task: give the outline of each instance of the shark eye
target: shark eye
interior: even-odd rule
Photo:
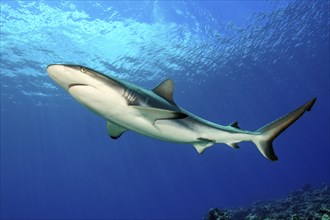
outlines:
[[[82,67],[81,66],[80,70],[82,73],[86,73],[86,68]]]

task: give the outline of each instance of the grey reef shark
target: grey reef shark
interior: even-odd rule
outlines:
[[[241,129],[237,122],[224,126],[213,123],[203,119],[183,109],[177,105],[173,99],[173,93],[174,85],[172,80],[168,79],[162,82],[152,90],[148,90],[124,81],[106,75],[84,66],[74,65],[52,64],[47,67],[47,71],[50,77],[72,96],[80,103],[107,121],[107,130],[110,137],[114,139],[118,138],[126,131],[131,130],[143,135],[165,141],[188,144],[192,144],[200,154],[216,143],[223,143],[228,145],[233,148],[239,148],[238,143],[246,141],[252,141],[264,157],[272,161],[278,160],[273,148],[272,142],[278,136],[287,128],[303,115],[306,111],[310,111],[317,98],[314,98],[293,111],[262,127],[255,131],[249,131]]]

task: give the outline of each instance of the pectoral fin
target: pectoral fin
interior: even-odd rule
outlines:
[[[108,135],[113,139],[117,139],[128,129],[126,129],[111,122],[107,121],[107,127]]]
[[[162,109],[146,107],[142,106],[132,106],[132,108],[134,108],[139,111],[140,114],[145,117],[150,119],[153,123],[158,120],[164,120],[177,119],[181,119],[187,117],[188,115],[184,113],[180,112]]]

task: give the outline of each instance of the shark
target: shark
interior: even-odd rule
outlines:
[[[92,111],[106,120],[106,124],[108,135],[113,139],[118,139],[125,131],[133,131],[143,135],[165,141],[188,144],[192,144],[200,155],[207,149],[217,143],[223,143],[233,148],[237,149],[240,142],[252,142],[264,157],[271,161],[278,160],[273,147],[273,141],[277,137],[307,111],[310,111],[317,98],[313,98],[301,106],[289,113],[254,131],[250,131],[241,129],[237,121],[225,126],[208,121],[197,116],[178,106],[173,98],[174,85],[173,80],[167,79],[162,82],[151,90],[146,89],[125,81],[107,75],[87,67],[79,65],[57,64],[52,64],[47,67],[47,74],[61,87],[80,103]]]

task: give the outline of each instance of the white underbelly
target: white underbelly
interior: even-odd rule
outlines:
[[[180,125],[180,124],[175,122],[175,120],[157,120],[153,122],[143,117],[139,116],[139,112],[135,113],[131,112],[125,115],[128,116],[120,119],[116,118],[112,118],[112,120],[116,120],[117,123],[123,126],[128,129],[146,136],[166,141],[181,143],[192,143],[197,141],[198,135],[196,132]]]
[[[70,94],[81,103],[86,106],[100,116],[111,122],[115,123],[125,128],[147,136],[163,140],[181,143],[191,143],[196,141],[200,134],[197,132],[182,125],[175,120],[160,120],[152,121],[144,116],[137,110],[132,107],[127,105],[126,101],[117,93],[109,91],[109,93],[100,93],[100,91],[90,86],[76,86],[69,89]]]

